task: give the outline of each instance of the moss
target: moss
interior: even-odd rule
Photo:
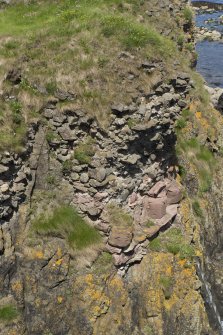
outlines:
[[[78,213],[73,207],[67,206],[61,206],[48,215],[43,214],[39,217],[32,223],[32,227],[34,231],[40,234],[47,235],[53,235],[57,234],[61,236],[66,239],[70,246],[75,249],[80,250],[90,246],[101,242],[101,238],[99,232],[93,227],[88,224]]]

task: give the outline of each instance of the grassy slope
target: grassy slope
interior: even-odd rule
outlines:
[[[0,75],[2,79],[7,70],[15,66],[21,68],[23,75],[22,83],[15,88],[5,81],[1,83],[1,89],[9,95],[15,96],[16,103],[19,108],[15,111],[15,107],[4,98],[1,104],[0,116],[1,130],[1,148],[15,149],[20,150],[26,129],[26,124],[33,118],[39,118],[38,111],[42,104],[49,96],[54,94],[57,88],[75,93],[77,97],[71,106],[85,109],[96,116],[103,125],[108,119],[109,107],[112,102],[120,102],[129,103],[140,87],[146,87],[151,79],[144,74],[138,79],[137,67],[139,60],[153,59],[171,63],[171,57],[181,57],[176,45],[180,29],[173,31],[172,39],[163,37],[156,29],[162,27],[175,27],[169,15],[166,11],[158,22],[144,14],[148,6],[153,7],[155,1],[121,0],[93,0],[73,1],[69,0],[55,1],[33,1],[28,5],[20,4],[6,8],[0,12],[0,56],[1,64]],[[122,60],[117,56],[124,50],[130,51],[133,55],[138,56],[134,59]],[[129,73],[136,73],[135,81],[131,81],[126,79]],[[46,93],[40,93],[38,89]]]

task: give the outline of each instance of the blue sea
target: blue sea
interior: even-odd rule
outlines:
[[[214,87],[223,87],[223,42],[215,42],[203,41],[197,43],[196,48],[198,55],[197,71],[202,74],[209,86]],[[217,21],[213,22],[205,23],[206,20],[211,19],[218,20],[219,16],[223,15],[223,11],[219,11],[212,14],[203,14],[197,15],[196,20],[196,25],[199,26],[206,27],[210,30],[217,30],[223,33],[223,24],[219,24]],[[219,0],[215,1],[213,0],[209,0],[209,2],[219,3],[223,4],[223,0]]]

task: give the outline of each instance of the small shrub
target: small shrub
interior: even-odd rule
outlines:
[[[192,10],[188,7],[185,7],[183,12],[184,18],[187,22],[187,23],[191,25],[193,21],[193,14]]]
[[[48,175],[46,179],[46,182],[50,185],[55,185],[56,183],[56,177],[53,175]]]
[[[57,234],[61,236],[66,239],[70,246],[75,249],[80,250],[90,246],[101,242],[101,237],[98,231],[87,223],[85,221],[72,206],[62,206],[54,210],[54,212],[47,216],[46,215],[42,215],[36,219],[33,223],[33,228],[37,233],[42,234],[48,235]]]
[[[182,129],[186,127],[187,123],[185,119],[183,118],[181,118],[177,120],[175,125],[176,129]]]
[[[184,41],[184,35],[180,35],[179,37],[178,35],[177,42],[178,45],[181,49],[183,47]]]
[[[20,125],[23,119],[22,112],[22,106],[20,102],[16,100],[15,101],[11,101],[10,103],[10,107],[12,111],[12,119],[14,124],[19,125]]]
[[[203,217],[203,213],[201,207],[200,208],[200,204],[196,199],[194,202],[193,200],[192,207],[194,212],[196,216],[200,217],[201,218]]]
[[[71,172],[73,165],[72,161],[71,160],[67,160],[63,162],[62,165],[62,172],[65,174],[69,174]]]
[[[5,321],[11,321],[17,317],[18,313],[16,307],[12,305],[5,305],[7,306],[0,307],[0,320]]]

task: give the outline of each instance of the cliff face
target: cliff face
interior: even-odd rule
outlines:
[[[66,334],[74,335],[135,334],[139,335],[218,334],[209,322],[201,292],[201,283],[196,273],[195,256],[204,261],[208,253],[216,263],[212,262],[214,281],[218,283],[219,256],[218,243],[214,244],[219,226],[220,196],[213,203],[213,195],[220,191],[218,167],[221,161],[220,142],[221,118],[217,111],[211,109],[197,77],[189,67],[193,62],[191,13],[183,1],[143,1],[139,4],[134,1],[96,2],[99,7],[77,8],[68,3],[63,9],[56,0],[51,9],[61,18],[66,31],[66,51],[83,48],[79,67],[67,53],[56,57],[50,48],[61,48],[43,30],[35,42],[33,35],[27,43],[28,53],[16,59],[15,42],[2,37],[6,46],[1,60],[7,70],[2,81],[2,102],[5,112],[10,107],[9,120],[14,130],[9,144],[5,138],[6,121],[2,126],[3,139],[0,170],[1,175],[0,286],[0,334]],[[38,28],[39,21],[32,22],[34,16],[45,20],[48,7],[34,7],[16,5],[32,27]],[[55,26],[50,26],[54,19],[48,16],[46,21],[50,27],[49,34],[56,34]],[[13,14],[14,7],[4,7],[6,18]],[[57,82],[45,82],[56,70]],[[78,71],[75,82],[66,70]],[[104,55],[95,60],[95,50],[100,53],[99,42]],[[209,109],[216,120],[216,125],[210,122]],[[29,113],[33,106],[39,109],[31,117]],[[93,51],[93,66],[87,56]],[[56,63],[54,67],[49,61],[49,53]],[[106,108],[107,114],[100,117],[102,108]],[[22,128],[23,122],[27,123],[27,131]],[[99,27],[103,33],[96,38]],[[24,43],[24,37],[19,36],[20,43]],[[107,17],[110,10],[115,16]],[[39,8],[44,9],[39,17]],[[73,92],[72,85],[79,91]],[[92,36],[89,31],[94,29]]]

